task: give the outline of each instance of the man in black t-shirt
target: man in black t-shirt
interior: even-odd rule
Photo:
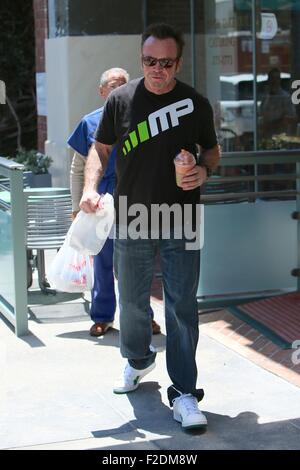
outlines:
[[[198,336],[198,320],[196,295],[199,281],[200,251],[197,243],[187,243],[198,234],[194,230],[200,223],[197,217],[201,186],[218,163],[220,155],[213,123],[213,114],[209,102],[192,88],[174,78],[182,63],[183,37],[169,25],[158,24],[149,26],[142,36],[142,52],[141,56],[144,78],[134,80],[112,92],[105,106],[101,123],[96,132],[96,141],[89,154],[85,174],[85,187],[80,207],[87,212],[95,212],[99,201],[99,196],[96,191],[98,180],[105,170],[112,145],[118,143],[116,166],[117,183],[115,195],[116,219],[115,262],[119,283],[120,329],[121,354],[129,360],[121,378],[114,388],[114,393],[127,393],[136,389],[144,376],[152,371],[155,365],[155,352],[151,346],[151,323],[147,314],[156,253],[160,253],[164,289],[167,338],[166,354],[168,371],[172,384],[168,389],[168,396],[175,420],[179,421],[185,429],[207,426],[207,419],[197,406],[204,394],[202,389],[196,389],[197,369],[195,358]],[[173,158],[181,151],[185,158],[192,158],[199,146],[202,151],[200,164],[191,166],[177,187]]]

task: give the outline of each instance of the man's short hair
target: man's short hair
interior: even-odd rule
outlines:
[[[113,73],[122,75],[125,79],[127,83],[128,82],[130,78],[128,72],[124,69],[116,67],[114,67],[103,72],[100,78],[100,86],[105,86],[107,83],[109,79],[109,76]]]
[[[182,32],[176,29],[172,26],[168,24],[164,23],[153,23],[148,26],[142,35],[141,42],[141,49],[146,41],[150,36],[152,36],[158,39],[164,39],[173,38],[177,45],[177,52],[178,50],[177,58],[181,57],[183,52],[183,48],[185,43],[184,41]]]

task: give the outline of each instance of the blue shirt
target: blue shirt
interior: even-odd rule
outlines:
[[[92,144],[95,142],[94,134],[96,130],[103,113],[103,106],[84,116],[68,139],[68,144],[77,152],[86,157]],[[117,151],[115,145],[110,155],[105,173],[102,178],[98,190],[99,193],[103,193],[110,192],[112,195],[115,185],[115,163]]]

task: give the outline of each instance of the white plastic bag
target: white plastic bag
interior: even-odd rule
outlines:
[[[57,290],[65,292],[83,292],[92,289],[94,280],[93,262],[90,256],[82,254],[72,248],[69,243],[69,235],[67,235],[65,242],[57,253],[51,265],[47,274],[47,277],[52,287],[53,287]]]
[[[107,192],[100,200],[100,208],[94,213],[87,213],[81,210],[77,215],[69,230],[70,238],[70,246],[81,253],[87,255],[97,255],[101,250],[105,243],[105,242],[109,235],[114,221],[114,201],[112,195]]]

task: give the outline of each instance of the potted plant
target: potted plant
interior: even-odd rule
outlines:
[[[19,149],[14,157],[7,157],[12,159],[16,162],[24,165],[25,169],[24,168],[25,183],[31,187],[51,187],[52,183],[51,179],[51,175],[48,171],[52,161],[52,158],[36,150],[31,150]]]

